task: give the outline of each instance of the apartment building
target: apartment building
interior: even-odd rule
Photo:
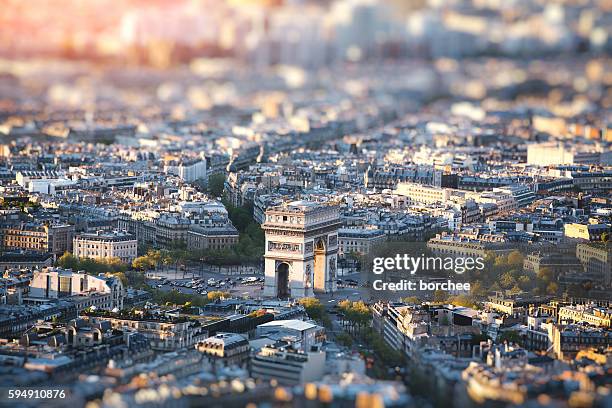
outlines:
[[[597,276],[601,277],[601,281],[605,287],[612,287],[612,245],[601,243],[578,243],[576,247],[576,256],[583,264],[587,275]]]
[[[48,253],[59,255],[72,250],[72,243],[75,227],[71,225],[45,225],[29,223],[14,225],[7,225],[0,228],[0,233],[1,245],[3,250],[25,250]]]
[[[371,228],[342,228],[338,230],[339,253],[345,255],[352,253],[356,253],[362,255],[367,255],[374,246],[383,242],[387,239],[383,230]]]
[[[585,322],[593,326],[598,327],[610,328],[612,316],[612,309],[588,304],[580,304],[578,305],[567,305],[560,308],[558,314],[558,318],[559,322],[563,322],[576,323]]]
[[[321,379],[325,371],[325,361],[326,357],[325,352],[317,349],[305,352],[295,350],[291,348],[280,345],[264,347],[256,354],[251,358],[251,374],[253,378],[264,381],[276,380],[279,384],[288,385],[295,385],[317,380]]]
[[[395,192],[399,195],[404,196],[409,198],[411,203],[420,203],[427,204],[444,203],[448,201],[451,195],[451,190],[438,187],[422,185],[422,184],[400,182],[397,185]]]
[[[235,333],[228,333],[222,332],[207,338],[196,345],[197,350],[216,360],[221,360],[227,364],[242,364],[248,357],[250,348],[248,340],[243,335]]]
[[[95,276],[82,272],[75,272],[58,268],[47,268],[41,271],[34,271],[30,285],[29,296],[36,299],[55,299],[94,293],[107,294],[111,296],[100,298],[96,298],[96,303],[91,303],[102,309],[111,310],[115,308],[122,309],[124,300],[126,296],[125,291],[120,279],[111,276],[99,275]]]
[[[99,231],[95,233],[88,233],[80,234],[74,237],[73,248],[73,252],[75,256],[85,258],[109,258],[116,257],[120,259],[124,262],[129,263],[137,257],[137,249],[138,241],[134,236],[126,232],[117,230],[110,232]]]
[[[573,223],[569,223],[564,225],[564,232],[566,238],[571,238],[589,241],[601,241],[603,233],[610,233],[610,226],[605,224],[589,224]]]
[[[114,329],[121,330],[135,331],[141,334],[149,340],[152,349],[156,351],[170,352],[185,348],[193,348],[198,342],[202,341],[206,338],[199,322],[185,318],[179,318],[160,316],[123,314],[103,315],[95,312],[91,312],[82,317],[94,324],[99,324],[103,322],[108,321]]]
[[[237,244],[239,239],[239,233],[237,229],[231,225],[224,227],[203,227],[199,225],[192,225],[188,231],[187,238],[187,248],[190,250],[207,250],[205,249],[219,250],[231,247]]]

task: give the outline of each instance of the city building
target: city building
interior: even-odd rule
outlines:
[[[250,348],[248,340],[242,335],[234,333],[217,333],[215,336],[209,337],[196,344],[196,349],[201,352],[215,359],[221,360],[228,365],[237,364],[239,365],[247,359]]]
[[[270,322],[262,324],[257,327],[256,333],[258,337],[268,337],[272,336],[282,338],[286,336],[295,336],[298,340],[297,344],[301,350],[308,350],[315,345],[320,344],[325,340],[325,332],[324,328],[311,322],[292,319],[290,320],[274,320]]]
[[[140,333],[148,340],[152,349],[158,352],[167,352],[176,351],[185,348],[193,348],[199,342],[203,340],[207,337],[202,331],[201,324],[197,321],[181,317],[152,316],[144,313],[136,314],[100,314],[95,311],[91,311],[83,315],[82,318],[94,324],[99,324],[103,322],[109,322],[114,329],[125,331],[132,331]]]
[[[180,179],[186,182],[191,182],[202,179],[205,180],[207,179],[207,171],[206,160],[202,159],[204,160],[186,161],[181,162],[178,166],[178,175]]]
[[[5,250],[25,250],[50,253],[58,256],[67,251],[72,251],[73,236],[75,230],[74,226],[68,225],[42,225],[28,223],[16,225],[0,226],[0,237],[2,240],[2,248]]]
[[[576,256],[581,262],[583,264],[586,275],[594,277],[600,283],[607,287],[612,287],[612,245],[603,243],[594,243],[578,243],[576,246]]]
[[[79,295],[91,295],[95,297],[96,294],[107,296],[95,298],[99,300],[89,306],[94,305],[101,309],[110,310],[123,308],[123,303],[126,296],[125,289],[119,278],[111,276],[100,275],[96,276],[87,274],[83,272],[75,272],[58,268],[47,268],[40,271],[34,271],[29,291],[29,296],[32,300],[41,299],[59,299],[71,297]]]
[[[284,385],[292,385],[301,384],[319,379],[321,378],[325,371],[325,363],[326,357],[324,352],[316,349],[304,352],[285,347],[281,344],[264,347],[256,354],[251,358],[251,374],[253,378],[265,381],[275,380]]]
[[[73,252],[76,257],[83,258],[119,258],[122,262],[129,263],[137,257],[137,252],[138,242],[135,236],[125,232],[116,230],[110,232],[98,231],[95,233],[82,233],[74,237],[73,248]]]
[[[230,248],[238,243],[239,237],[239,233],[237,229],[231,225],[224,227],[204,227],[197,225],[191,226],[187,235],[187,248],[190,250],[221,250],[226,248]]]
[[[339,252],[339,256],[345,256],[352,253],[354,254],[365,255],[369,254],[372,248],[386,241],[386,236],[383,230],[371,228],[341,228],[338,230]]]
[[[569,223],[564,225],[564,229],[565,237],[570,238],[589,241],[602,241],[602,235],[610,232],[610,226],[605,224],[595,224]]]

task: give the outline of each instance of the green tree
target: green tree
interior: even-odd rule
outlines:
[[[382,337],[377,333],[370,329],[365,336],[365,340],[372,348],[377,357],[387,366],[399,366],[403,365],[404,360],[403,355],[399,352],[389,347]]]
[[[362,334],[363,330],[371,324],[371,312],[368,306],[362,301],[354,301],[344,300],[338,303],[338,307],[344,317],[342,319],[343,323],[350,333],[357,334]]]
[[[225,178],[226,178],[224,174],[218,173],[220,174],[214,174],[209,176],[208,183],[208,192],[214,197],[219,197],[223,194],[224,188]]]
[[[353,346],[353,338],[347,333],[343,332],[338,334],[335,337],[336,342],[344,346],[349,348]]]
[[[65,252],[57,261],[57,265],[65,269],[79,270],[79,259],[69,252]]]
[[[304,307],[306,312],[310,318],[316,320],[322,320],[325,313],[325,307],[321,304],[320,299],[309,297],[299,299],[299,303]]]
[[[180,265],[184,265],[185,261],[189,258],[189,252],[185,249],[180,246],[176,246],[175,248],[170,251],[169,256],[172,260],[172,262],[175,266],[175,269],[178,270],[179,266]]]
[[[124,272],[127,279],[129,286],[139,289],[150,290],[150,286],[146,282],[145,274],[141,271],[135,270]]]

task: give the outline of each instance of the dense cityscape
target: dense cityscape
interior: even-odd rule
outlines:
[[[38,1],[0,0],[0,357],[0,406],[17,407],[425,407],[612,408],[612,3],[602,0],[142,0]]]

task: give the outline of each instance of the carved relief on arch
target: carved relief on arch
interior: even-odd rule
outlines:
[[[323,251],[326,250],[327,246],[327,236],[323,236],[315,238],[315,250],[319,251]]]
[[[337,235],[330,235],[329,238],[329,246],[332,247],[337,245]]]
[[[312,267],[310,263],[309,262],[306,266],[305,271],[305,282],[304,284],[305,288],[310,288],[312,285]]]
[[[329,272],[330,280],[335,280],[336,276],[336,260],[333,256],[329,258],[328,266],[329,264]]]

